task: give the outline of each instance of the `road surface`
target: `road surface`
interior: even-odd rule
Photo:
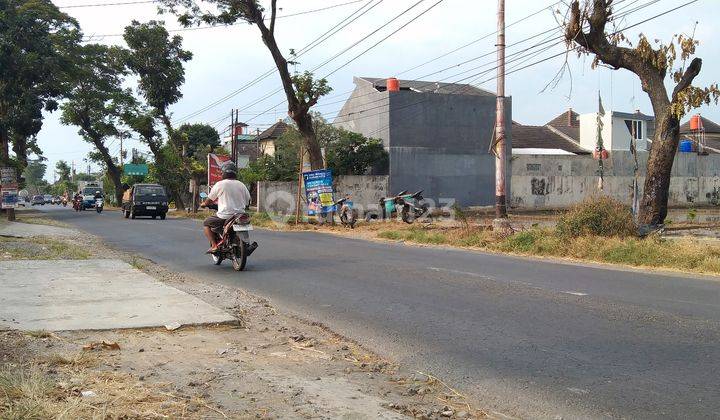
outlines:
[[[467,393],[482,406],[499,413],[522,417],[720,418],[720,279],[611,269],[433,247],[418,247],[358,240],[314,233],[254,231],[260,247],[251,257],[247,272],[235,273],[229,265],[211,266],[198,221],[179,219],[158,220],[122,218],[119,212],[74,212],[70,209],[44,208],[52,217],[104,238],[115,247],[139,253],[174,270],[190,272],[270,298],[280,306],[309,319],[317,320],[406,366],[435,374]]]

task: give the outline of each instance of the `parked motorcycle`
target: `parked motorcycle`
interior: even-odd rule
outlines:
[[[346,227],[353,229],[357,221],[358,217],[358,213],[357,209],[353,208],[353,202],[349,200],[350,196],[337,200],[334,204],[338,212],[341,224]]]
[[[382,219],[396,217],[398,212],[405,223],[411,224],[417,219],[424,216],[428,216],[429,209],[429,205],[423,202],[422,190],[410,194],[405,190],[393,197],[388,197],[380,199],[380,207],[382,211]]]
[[[246,268],[247,259],[258,246],[257,242],[249,243],[249,232],[253,230],[251,223],[250,216],[246,213],[238,213],[227,219],[223,227],[211,229],[220,238],[216,252],[210,254],[212,260],[215,265],[220,265],[223,260],[229,259],[232,263],[233,269],[237,271],[242,271]],[[206,206],[211,209],[217,209],[216,205]]]
[[[104,203],[103,198],[96,198],[95,203],[95,208],[97,213],[101,213],[103,209],[104,205]]]

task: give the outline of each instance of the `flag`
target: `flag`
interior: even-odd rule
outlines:
[[[598,112],[601,117],[604,117],[605,115],[605,111],[603,106],[602,101],[599,90],[598,92]]]

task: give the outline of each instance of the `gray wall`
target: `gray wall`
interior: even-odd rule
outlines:
[[[368,210],[378,210],[379,199],[388,196],[388,176],[381,176],[366,175],[362,176],[341,176],[335,177],[335,199],[345,196],[350,196],[355,208],[357,208],[361,216]],[[297,189],[297,182],[258,182],[259,211],[265,211],[273,213],[290,214],[294,212]],[[302,209],[305,210],[304,200]]]
[[[435,201],[453,199],[462,206],[495,205],[495,157],[489,153],[495,119],[496,98],[492,96],[435,94],[401,91],[390,94],[390,104],[392,111],[390,115],[390,189],[395,193],[406,189],[411,191],[423,189],[426,197]],[[506,117],[507,149],[511,151],[511,101],[508,97],[506,101]],[[510,171],[508,163],[507,179],[509,188]]]
[[[512,196],[510,202],[511,207],[522,209],[555,209],[568,207],[581,201],[586,197],[598,192],[598,161],[589,156],[516,155],[512,159]],[[693,153],[679,153],[675,158],[670,187],[669,206],[682,207],[708,205],[713,192],[720,192],[720,155],[699,156]],[[629,152],[615,151],[610,153],[610,158],[604,162],[604,193],[631,205],[633,174],[633,158]],[[639,152],[639,182],[641,195],[645,179],[645,171],[648,154],[644,152]]]
[[[382,139],[390,154],[389,181],[390,192],[395,194],[403,190],[424,190],[426,197],[435,201],[453,199],[463,206],[495,205],[495,167],[494,156],[489,154],[488,150],[494,128],[496,100],[494,96],[444,94],[424,93],[402,90],[398,92],[378,92],[368,84],[360,82],[334,121],[337,126],[371,137]],[[507,148],[511,150],[511,137],[512,103],[510,97],[506,101],[506,116]],[[511,172],[508,163],[507,186],[509,191]]]

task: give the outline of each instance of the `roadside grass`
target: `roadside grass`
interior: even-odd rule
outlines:
[[[8,237],[0,237],[0,260],[41,260],[48,259],[52,260],[59,259],[79,260],[91,258],[91,254],[87,250],[75,245],[60,240],[43,237],[20,238]]]
[[[534,228],[520,231],[507,236],[497,235],[484,227],[454,228],[437,229],[433,227],[401,229],[395,228],[377,231],[376,238],[403,241],[410,243],[434,245],[445,245],[521,255],[564,258],[637,267],[645,267],[669,269],[703,273],[720,274],[720,246],[688,239],[663,239],[659,237],[653,237],[642,239],[634,237],[606,237],[595,235],[585,235],[567,238],[552,229]]]
[[[70,228],[71,226],[67,224],[50,218],[38,216],[28,215],[22,214],[17,216],[16,221],[20,223],[32,224],[39,225],[44,225],[58,227],[66,228]]]

